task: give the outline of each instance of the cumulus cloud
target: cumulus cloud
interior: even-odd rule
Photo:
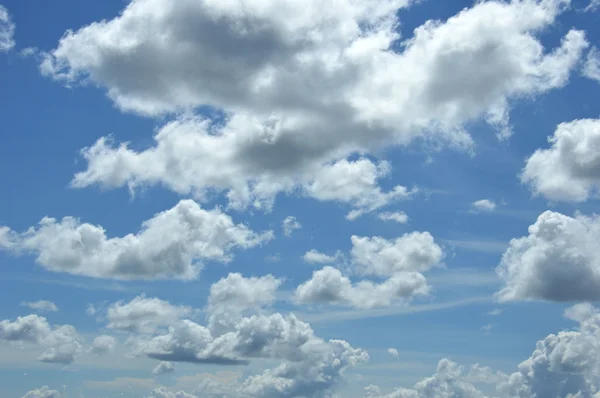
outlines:
[[[290,237],[294,230],[300,229],[303,226],[297,220],[296,218],[292,216],[287,216],[282,222],[282,228],[285,236],[286,236]]]
[[[494,211],[496,207],[496,203],[494,201],[487,199],[481,199],[483,200],[478,200],[474,202],[471,204],[472,210],[472,211],[477,212],[490,212]]]
[[[27,307],[31,309],[36,310],[40,312],[56,312],[58,311],[58,307],[53,302],[45,300],[38,300],[40,301],[30,302],[21,302],[21,306]]]
[[[397,359],[398,357],[399,359],[399,353],[397,349],[393,348],[388,348],[387,352],[393,357]]]
[[[42,388],[29,391],[22,397],[25,398],[61,398],[61,395],[59,391],[50,389],[46,386],[43,386]]]
[[[419,272],[424,272],[439,264],[443,257],[443,252],[429,232],[410,232],[394,240],[390,240],[380,237],[360,237],[355,235],[351,237],[352,242],[351,257],[357,273],[364,275],[371,275],[383,277],[391,276],[398,272],[410,271]]]
[[[167,326],[184,317],[192,314],[192,308],[188,306],[175,306],[166,301],[156,298],[147,298],[143,294],[126,303],[121,301],[111,304],[106,311],[107,327],[111,329],[124,331],[149,333],[161,326]]]
[[[383,212],[378,215],[379,219],[383,221],[393,221],[402,224],[406,224],[408,221],[408,216],[403,212]]]
[[[82,351],[81,338],[74,327],[70,325],[52,326],[47,322],[46,318],[34,314],[21,317],[17,317],[14,321],[8,320],[4,320],[0,321],[0,341],[19,343],[27,343],[39,347],[44,350],[38,358],[40,362],[67,364],[72,363],[76,356]]]
[[[528,158],[521,175],[521,181],[529,186],[535,195],[541,195],[551,200],[560,201],[582,202],[591,197],[596,197],[600,186],[600,123],[600,119],[580,119],[569,122],[559,124],[554,133],[548,140],[551,145],[550,149],[538,149]]]
[[[272,232],[256,233],[243,224],[234,224],[233,219],[218,209],[204,210],[194,201],[182,200],[174,207],[158,214],[143,223],[140,232],[121,237],[107,238],[105,230],[100,226],[84,223],[72,217],[66,217],[59,221],[53,218],[44,217],[37,227],[33,227],[22,233],[17,233],[4,227],[4,238],[0,238],[0,247],[13,253],[31,253],[37,256],[37,262],[48,270],[102,278],[137,279],[171,278],[190,279],[196,277],[202,266],[201,261],[229,262],[232,258],[230,251],[237,248],[246,249],[262,244],[272,238]]]
[[[326,341],[316,336],[310,325],[299,320],[292,314],[271,313],[269,307],[274,302],[276,291],[281,281],[271,276],[245,278],[238,274],[232,274],[212,285],[206,309],[208,322],[205,326],[186,318],[170,322],[168,330],[133,335],[129,340],[134,354],[163,361],[226,365],[244,365],[253,360],[268,360],[280,363],[276,367],[240,381],[207,379],[194,391],[201,396],[283,397],[288,396],[324,396],[342,381],[344,370],[366,360],[368,356],[365,351],[353,348],[345,341],[335,340]]]
[[[396,300],[401,299],[407,302],[415,296],[425,295],[430,291],[424,276],[417,272],[400,272],[396,273],[381,283],[374,283],[365,279],[354,284],[336,268],[328,266],[320,270],[314,272],[311,279],[297,287],[294,298],[300,304],[334,304],[366,309],[391,305]]]
[[[600,246],[600,218],[596,216],[588,217],[579,214],[572,218],[556,212],[546,211],[540,215],[534,224],[529,227],[529,235],[511,240],[509,247],[503,255],[501,262],[496,271],[505,284],[495,296],[502,301],[535,299],[539,300],[562,301],[600,300],[600,254],[597,250]]]
[[[174,372],[175,371],[175,367],[174,366],[171,362],[167,361],[162,361],[153,369],[152,374],[157,375],[165,374]]]
[[[334,263],[342,256],[342,252],[338,252],[333,256],[320,252],[314,249],[310,249],[312,250],[306,252],[302,257],[305,262],[313,264],[330,264]]]
[[[116,340],[114,337],[107,335],[102,335],[95,338],[89,351],[97,355],[102,355],[107,354],[113,351],[116,344]]]
[[[160,387],[153,390],[150,396],[146,397],[147,398],[198,398],[194,395],[190,394],[183,391],[172,392],[167,390],[165,387]]]
[[[298,1],[251,0],[244,2],[137,0],[129,2],[120,16],[67,32],[41,65],[42,73],[69,84],[87,81],[106,88],[109,96],[121,109],[152,116],[183,111],[206,105],[215,109],[214,116],[200,117],[181,116],[161,127],[155,138],[157,145],[139,152],[105,137],[82,151],[88,168],[75,176],[73,186],[82,187],[97,184],[107,187],[159,185],[200,198],[213,191],[225,192],[232,207],[270,208],[277,193],[300,191],[317,199],[342,201],[352,207],[347,217],[352,219],[408,195],[402,185],[384,193],[375,182],[389,172],[389,164],[365,158],[382,146],[407,145],[419,139],[437,147],[446,144],[456,148],[470,148],[473,141],[463,126],[481,118],[497,128],[502,137],[510,135],[509,111],[512,99],[533,96],[564,85],[588,44],[582,31],[570,30],[557,48],[546,50],[535,35],[551,25],[570,2],[564,0],[481,1],[445,21],[427,21],[403,41],[397,30],[397,10],[410,4],[409,0],[388,0],[381,2],[344,0],[324,5],[320,0]],[[346,157],[358,153],[364,157],[351,162]]]
[[[15,29],[15,25],[12,21],[10,15],[7,10],[4,6],[0,5],[0,52],[6,52],[10,50],[15,46],[14,35]]]
[[[441,359],[434,375],[419,382],[411,389],[399,388],[388,394],[382,394],[379,386],[369,386],[365,391],[365,397],[378,398],[484,398],[489,395],[482,393],[481,385],[486,384],[497,390],[493,397],[505,398],[557,397],[568,398],[598,397],[600,392],[600,380],[598,376],[600,368],[600,311],[588,303],[580,303],[566,310],[564,316],[579,323],[577,330],[568,330],[553,334],[537,342],[536,347],[531,356],[517,366],[517,371],[511,374],[495,372],[490,368],[475,364],[468,370],[448,359]]]
[[[583,74],[586,77],[600,82],[600,50],[594,46],[588,53],[586,60],[584,65]],[[598,4],[600,7],[600,0]]]
[[[351,262],[348,264],[350,273],[362,276],[370,276],[386,279],[382,281],[373,281],[364,279],[354,283],[338,269],[328,266],[313,273],[312,278],[297,287],[294,296],[296,302],[302,304],[331,304],[366,309],[388,306],[395,302],[407,303],[415,297],[427,295],[430,289],[425,277],[422,273],[439,264],[443,256],[442,250],[429,233],[412,232],[390,241],[380,237],[364,237],[352,236]],[[340,251],[333,257],[311,250],[304,255],[305,261],[327,264],[344,256]]]

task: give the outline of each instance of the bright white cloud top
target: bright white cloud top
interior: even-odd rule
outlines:
[[[0,4],[0,53],[10,51],[15,45],[14,37],[15,29],[15,25],[12,21],[11,17],[8,11],[5,7]]]

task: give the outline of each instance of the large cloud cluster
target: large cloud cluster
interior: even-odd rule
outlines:
[[[413,36],[403,40],[398,33],[397,10],[413,3],[407,0],[349,1],[250,0],[245,2],[137,0],[130,2],[118,17],[65,33],[57,47],[46,54],[41,69],[44,74],[71,85],[85,80],[106,88],[110,97],[122,110],[154,116],[174,112],[186,112],[158,130],[154,147],[139,151],[104,137],[82,152],[88,166],[72,180],[77,188],[97,184],[109,187],[161,184],[177,192],[202,198],[213,191],[226,192],[231,206],[269,208],[277,193],[298,190],[318,199],[347,201],[352,207],[349,219],[406,196],[407,188],[399,186],[385,193],[376,185],[377,179],[389,173],[388,166],[365,158],[351,161],[345,158],[355,152],[366,154],[385,145],[406,145],[419,138],[431,144],[467,148],[473,144],[464,124],[482,118],[497,128],[501,137],[510,135],[509,108],[512,99],[535,95],[564,85],[588,44],[582,31],[570,30],[556,49],[546,50],[535,35],[552,24],[557,16],[570,4],[568,0],[481,1],[446,21],[429,21],[414,30]],[[203,116],[190,116],[190,111],[204,107]]]
[[[207,308],[207,324],[203,325],[186,318],[186,312],[170,313],[178,318],[169,320],[169,329],[135,328],[123,328],[133,332],[128,340],[135,355],[144,356],[162,361],[230,365],[244,365],[253,360],[272,360],[281,363],[274,368],[236,383],[223,385],[211,380],[203,384],[203,389],[218,388],[227,389],[232,396],[256,397],[313,396],[329,391],[343,380],[343,373],[346,368],[367,360],[368,356],[365,351],[351,347],[347,342],[339,340],[324,340],[316,336],[311,327],[291,314],[272,313],[268,309],[275,299],[275,293],[281,282],[272,276],[245,278],[238,274],[231,274],[212,285]],[[139,325],[140,311],[128,311],[122,313],[131,318],[130,322],[120,319],[123,325]],[[131,301],[137,303],[143,301],[156,300],[164,306],[165,302],[156,299],[139,298]],[[120,307],[132,305],[120,303]]]
[[[475,365],[467,372],[463,367],[447,359],[441,360],[434,375],[419,382],[411,389],[400,388],[389,394],[382,394],[379,387],[371,386],[366,389],[365,398],[487,398],[480,388],[481,384],[487,384],[495,387],[496,392],[495,396],[501,398],[520,398],[543,397],[572,398],[600,397],[600,311],[590,304],[582,303],[569,308],[565,312],[566,317],[579,323],[577,330],[562,331],[556,334],[552,334],[537,343],[536,348],[530,357],[518,365],[518,369],[515,373],[509,374],[494,372],[489,368]]]

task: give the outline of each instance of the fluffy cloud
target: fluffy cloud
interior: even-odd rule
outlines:
[[[439,264],[443,256],[442,250],[429,233],[412,232],[390,241],[380,237],[364,237],[352,236],[351,264],[349,264],[351,273],[364,276],[372,276],[386,279],[378,283],[368,280],[362,280],[353,284],[348,276],[344,276],[340,270],[329,266],[314,272],[311,279],[297,287],[294,298],[297,303],[306,304],[332,304],[367,309],[388,306],[397,301],[406,302],[417,296],[427,295],[430,289],[422,273]],[[345,256],[339,251],[334,257],[311,250],[304,255],[305,261],[316,263],[330,263]]]
[[[171,362],[167,361],[162,361],[153,369],[152,374],[157,375],[165,374],[167,373],[171,373],[175,371],[175,367],[174,366]]]
[[[406,224],[408,221],[408,216],[403,212],[383,212],[378,215],[379,219],[383,221],[393,221],[402,224]]]
[[[334,304],[366,309],[390,305],[394,300],[401,299],[408,302],[413,296],[425,295],[430,291],[424,276],[417,272],[400,272],[396,273],[381,283],[375,283],[364,280],[354,284],[337,269],[328,266],[320,270],[314,272],[311,279],[297,287],[295,294],[295,299],[298,303],[307,304]]]
[[[494,211],[496,207],[496,203],[493,201],[486,199],[481,199],[483,200],[478,200],[472,203],[471,206],[474,212],[489,212]]]
[[[13,48],[15,44],[13,35],[14,37],[15,26],[11,19],[10,15],[5,7],[0,4],[0,52],[6,52]]]
[[[116,340],[114,337],[107,335],[102,335],[95,338],[89,351],[97,355],[102,355],[107,354],[113,351],[116,344]]]
[[[236,248],[247,249],[268,241],[272,236],[271,232],[257,234],[244,225],[234,223],[232,219],[218,209],[204,210],[194,201],[182,200],[173,208],[157,214],[143,223],[140,231],[136,235],[130,234],[123,237],[107,238],[105,231],[101,226],[83,223],[73,217],[65,217],[60,221],[46,217],[41,220],[38,226],[19,234],[4,227],[4,238],[0,239],[0,247],[15,253],[30,252],[37,255],[37,262],[49,270],[96,277],[126,279],[177,278],[188,279],[196,277],[201,268],[199,261],[208,260],[227,262],[232,258],[230,251]]]
[[[302,257],[305,262],[313,264],[331,264],[336,262],[338,258],[342,255],[341,252],[337,252],[335,256],[331,256],[313,249],[309,250]]]
[[[60,398],[61,396],[60,392],[56,390],[51,390],[46,386],[44,386],[44,387],[27,392],[23,397],[24,398]]]
[[[296,218],[292,216],[287,216],[282,222],[282,228],[285,236],[286,236],[290,237],[294,230],[299,229],[303,226],[298,222]]]
[[[0,321],[0,341],[20,343],[27,343],[38,346],[44,350],[38,358],[40,362],[67,364],[72,363],[77,355],[82,351],[81,338],[76,331],[74,327],[70,325],[54,326],[49,325],[46,318],[36,315],[29,315],[21,317],[17,317],[15,321],[5,320]]]
[[[150,333],[160,326],[167,326],[192,313],[191,307],[185,306],[175,306],[165,301],[155,298],[146,298],[145,295],[141,295],[126,303],[121,301],[111,304],[106,311],[107,327],[111,329],[133,332],[137,332]]]
[[[443,257],[443,251],[435,242],[432,236],[427,232],[413,232],[405,234],[394,240],[389,240],[379,237],[365,237],[351,236],[352,246],[351,254],[357,273],[364,275],[371,275],[383,277],[391,276],[398,272],[410,271],[419,272],[424,272],[439,264]]]
[[[153,390],[150,396],[146,397],[147,398],[198,398],[194,395],[190,394],[183,391],[173,392],[168,391],[165,387],[160,387]]]
[[[53,302],[45,300],[38,300],[40,301],[30,302],[21,302],[21,306],[27,307],[31,309],[36,310],[40,312],[57,312],[58,308]]]
[[[587,44],[582,31],[570,30],[556,50],[545,49],[535,35],[551,25],[570,2],[566,0],[481,1],[446,21],[429,21],[414,30],[413,36],[399,43],[397,10],[410,4],[410,0],[360,1],[342,0],[325,6],[320,0],[298,1],[251,0],[246,2],[131,0],[118,17],[67,32],[41,65],[42,73],[69,84],[85,80],[106,88],[110,97],[122,110],[151,115],[187,110],[206,105],[216,110],[211,117],[182,116],[164,126],[157,132],[155,146],[139,152],[104,138],[82,151],[88,169],[76,175],[72,185],[80,187],[98,184],[108,187],[160,184],[180,193],[204,197],[209,191],[226,192],[231,206],[269,208],[278,192],[293,192],[295,188],[317,199],[343,201],[354,208],[347,214],[350,220],[408,194],[403,186],[384,193],[374,182],[389,171],[386,162],[375,163],[365,158],[350,162],[345,158],[354,153],[366,155],[385,145],[407,145],[419,138],[436,146],[446,144],[460,148],[470,147],[473,141],[464,128],[465,124],[482,118],[497,128],[502,136],[510,135],[509,107],[512,99],[539,94],[564,85]]]
[[[594,46],[589,52],[586,58],[584,66],[583,73],[586,77],[600,82],[600,50]],[[598,4],[600,5],[600,1]]]
[[[565,316],[579,323],[577,330],[562,331],[556,334],[551,334],[544,339],[537,342],[536,347],[530,357],[518,365],[517,371],[508,375],[477,364],[471,367],[468,372],[461,366],[447,359],[441,359],[434,375],[419,382],[411,389],[400,388],[389,394],[382,394],[378,386],[370,386],[366,389],[365,397],[378,398],[484,398],[488,396],[479,389],[480,384],[488,384],[496,389],[495,397],[504,398],[558,397],[569,398],[600,397],[600,380],[598,376],[600,369],[600,311],[589,304],[583,302],[566,310]]]
[[[560,301],[600,300],[600,254],[597,250],[600,246],[600,220],[599,216],[587,217],[579,214],[573,218],[556,212],[546,211],[540,215],[535,223],[529,227],[529,235],[511,241],[496,271],[506,284],[497,294],[497,298],[502,301],[532,299]]]
[[[600,184],[600,119],[581,119],[559,124],[552,137],[549,137],[550,149],[539,149],[528,159],[521,175],[521,180],[530,186],[534,194],[543,196],[551,200],[581,202],[597,195]]]
[[[393,357],[397,359],[398,357],[399,359],[399,353],[397,349],[393,348],[388,348],[387,352]]]
[[[326,341],[316,336],[310,325],[299,320],[292,314],[269,313],[269,306],[275,301],[275,292],[281,281],[271,276],[246,278],[238,274],[232,274],[212,285],[206,309],[208,322],[205,326],[188,319],[173,321],[166,332],[155,331],[151,334],[134,335],[130,340],[135,354],[163,361],[202,363],[225,365],[242,365],[256,359],[277,361],[280,365],[241,381],[230,380],[226,382],[213,379],[205,380],[195,392],[202,396],[264,397],[323,396],[342,381],[344,370],[368,359],[366,351],[353,348],[345,341],[335,340]]]

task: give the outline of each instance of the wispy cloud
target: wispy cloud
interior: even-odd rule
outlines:
[[[504,241],[494,240],[488,240],[466,239],[462,240],[452,239],[444,239],[443,242],[453,247],[469,251],[489,253],[495,254],[498,253],[503,253],[508,247],[508,242]]]
[[[397,306],[373,310],[356,310],[330,311],[315,313],[295,313],[298,317],[304,321],[312,323],[323,323],[372,318],[427,312],[436,311],[452,308],[480,304],[492,301],[492,296],[479,296],[437,303],[421,304],[406,306]]]

